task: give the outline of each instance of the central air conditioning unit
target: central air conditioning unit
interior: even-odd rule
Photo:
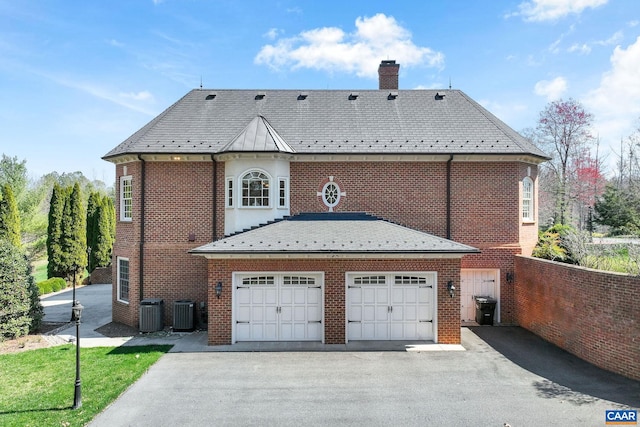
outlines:
[[[162,330],[164,328],[163,315],[163,300],[156,298],[148,298],[150,299],[145,299],[140,302],[139,315],[139,328],[140,332],[154,332]]]
[[[193,331],[195,328],[195,302],[190,300],[178,300],[174,302],[173,317],[173,331]]]

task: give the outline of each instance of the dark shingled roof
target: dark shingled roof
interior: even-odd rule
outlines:
[[[287,90],[211,90],[197,89],[190,92],[103,157],[107,159],[127,154],[209,154],[238,151],[268,151],[293,152],[297,154],[438,154],[531,155],[543,160],[548,158],[544,153],[460,90],[367,90],[355,92],[346,90],[311,90],[307,91]]]
[[[400,254],[404,255],[427,254],[437,255],[454,254],[461,256],[468,253],[478,253],[479,249],[389,222],[363,213],[312,213],[298,215],[224,238],[191,250],[190,253],[198,255],[295,254],[299,255],[320,254]]]

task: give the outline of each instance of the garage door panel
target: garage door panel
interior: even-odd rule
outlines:
[[[398,275],[391,273],[386,275],[370,276],[348,276],[348,286],[358,286],[359,293],[350,287],[348,293],[348,324],[347,331],[349,340],[424,339],[433,339],[434,335],[431,321],[434,316],[433,292],[434,294],[435,273],[429,273],[417,275]],[[364,296],[360,300],[359,295]]]
[[[277,274],[273,276],[238,276],[237,280],[241,280],[234,295],[235,318],[237,322],[235,329],[236,333],[235,341],[322,340],[322,298],[321,277],[317,275],[308,277],[282,274]]]

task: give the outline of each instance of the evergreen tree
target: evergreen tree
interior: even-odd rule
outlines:
[[[87,247],[91,247],[92,251],[89,257],[88,264],[88,268],[89,274],[96,266],[96,255],[98,236],[98,218],[101,200],[100,194],[96,192],[92,192],[89,197],[87,208],[86,231],[86,241]]]
[[[95,258],[96,266],[102,267],[107,266],[111,263],[111,257],[113,245],[113,240],[111,230],[111,223],[110,216],[111,212],[109,208],[109,198],[105,196],[101,201],[97,213],[97,225]]]
[[[17,204],[12,190],[9,184],[4,184],[2,188],[0,203],[0,239],[5,238],[9,240],[10,243],[16,247],[21,247],[20,220]]]
[[[11,339],[25,335],[38,329],[43,315],[43,310],[38,297],[38,289],[31,274],[31,268],[22,250],[13,246],[7,239],[0,239],[0,341],[4,338]]]
[[[48,261],[47,274],[49,278],[54,277],[64,277],[64,269],[62,265],[63,258],[62,251],[62,234],[64,207],[68,194],[67,190],[55,183],[53,189],[50,201],[47,235],[47,251]]]
[[[82,196],[79,184],[75,183],[64,206],[62,226],[62,266],[67,276],[72,276],[76,274],[78,270],[87,266],[86,239],[86,215],[82,200]]]

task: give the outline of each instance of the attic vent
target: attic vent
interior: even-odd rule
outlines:
[[[214,99],[217,95],[217,93],[215,92],[211,92],[208,94],[207,95],[205,99],[207,100],[211,100]]]
[[[348,99],[350,100],[354,100],[358,98],[359,94],[359,92],[351,92]]]
[[[308,93],[306,92],[302,92],[298,95],[297,100],[304,100],[308,97]]]
[[[389,100],[392,100],[397,98],[398,96],[398,92],[396,91],[391,91],[393,92],[389,92],[388,97]]]
[[[435,100],[440,100],[444,99],[445,95],[443,93],[442,95],[438,93],[436,93],[435,98]]]
[[[255,97],[256,100],[260,100],[265,98],[264,97],[266,96],[266,93],[264,92],[258,92]]]

